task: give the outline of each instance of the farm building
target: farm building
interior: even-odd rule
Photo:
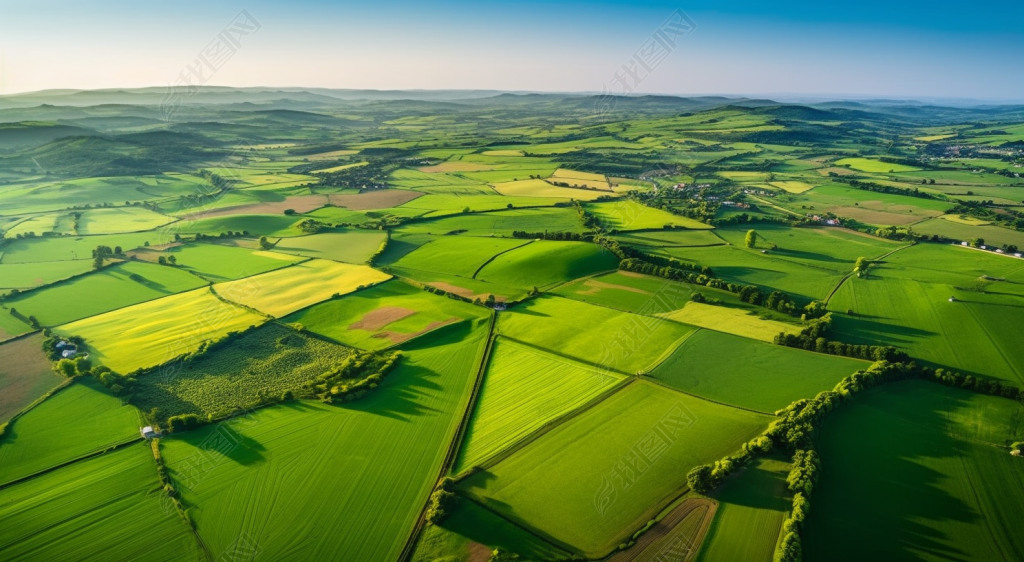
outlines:
[[[61,353],[61,358],[74,358],[77,353],[77,347],[73,346],[66,346]]]
[[[150,439],[158,436],[153,427],[151,426],[145,426],[140,429],[140,432],[143,438]]]

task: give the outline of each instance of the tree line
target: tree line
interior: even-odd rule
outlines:
[[[854,344],[831,340],[826,337],[830,330],[832,321],[831,313],[825,313],[819,318],[815,319],[798,334],[792,334],[785,332],[781,332],[774,337],[774,344],[827,354],[877,361],[905,362],[910,360],[909,354],[893,346]]]

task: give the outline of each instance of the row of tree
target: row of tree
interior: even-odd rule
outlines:
[[[798,334],[781,332],[774,337],[774,344],[826,354],[843,356],[876,361],[906,362],[910,360],[909,354],[893,346],[887,346],[856,344],[849,344],[844,342],[829,340],[827,336],[830,330],[832,321],[831,313],[825,313],[819,318],[815,319]],[[818,310],[824,310],[824,307],[817,307]]]

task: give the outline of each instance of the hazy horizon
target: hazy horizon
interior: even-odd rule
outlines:
[[[523,92],[644,94],[689,96],[716,95],[777,98],[959,100],[1002,102],[1024,100],[1024,77],[1016,71],[1018,54],[1024,51],[1024,35],[1017,30],[1024,6],[1003,2],[973,6],[969,13],[950,1],[894,5],[874,0],[854,6],[827,6],[790,1],[766,6],[753,2],[738,2],[726,7],[709,2],[505,2],[482,5],[456,1],[417,4],[401,0],[340,5],[314,0],[297,0],[283,6],[262,0],[246,3],[208,3],[186,0],[171,7],[105,0],[85,5],[55,1],[0,6],[0,95],[55,89],[106,89],[171,86],[191,82],[230,87],[278,87],[265,84],[303,84],[279,87],[394,90],[490,90]]]

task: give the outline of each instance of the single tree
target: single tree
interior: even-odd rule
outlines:
[[[754,229],[750,229],[747,233],[745,239],[745,244],[747,248],[756,248],[758,235]]]

